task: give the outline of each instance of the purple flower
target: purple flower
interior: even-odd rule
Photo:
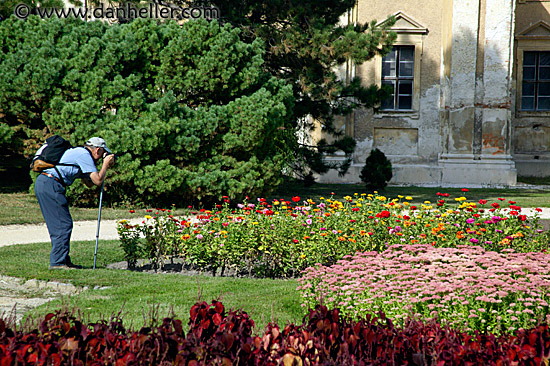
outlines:
[[[196,238],[200,240],[204,239],[203,238],[203,235],[199,234],[195,236],[197,237]]]
[[[470,241],[471,243],[478,244],[479,242],[479,240],[474,238],[471,238]]]
[[[475,222],[475,219],[471,218],[470,218],[465,221],[469,224],[471,224]]]

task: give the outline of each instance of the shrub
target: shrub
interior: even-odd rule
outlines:
[[[253,334],[255,324],[244,311],[226,311],[221,302],[196,303],[190,310],[189,331],[185,334],[182,321],[174,318],[165,318],[160,325],[145,326],[137,332],[125,328],[119,319],[86,324],[68,313],[59,311],[46,315],[38,328],[25,331],[13,331],[0,317],[0,365],[20,364],[77,365],[91,364],[182,365],[196,366],[201,365],[368,365],[372,364],[419,365],[467,364],[472,365],[538,365],[547,363],[550,350],[550,330],[546,324],[520,331],[514,335],[468,334],[449,327],[444,327],[434,321],[424,322],[408,319],[402,327],[398,327],[382,313],[355,321],[342,317],[338,309],[329,310],[326,306],[318,306],[306,315],[301,325],[289,324],[283,327],[271,322],[260,335]]]
[[[370,152],[365,164],[361,171],[360,178],[366,185],[368,190],[381,190],[385,188],[388,182],[392,177],[392,166],[390,161],[388,160],[383,152],[376,148]]]
[[[172,22],[159,24],[154,20],[139,19],[127,24],[109,26],[101,22],[86,22],[76,19],[41,19],[31,15],[24,23],[13,17],[0,22],[0,108],[3,123],[18,132],[13,135],[4,126],[0,130],[0,143],[9,138],[23,140],[31,155],[50,133],[59,133],[77,147],[96,134],[105,138],[110,148],[120,156],[106,181],[104,199],[106,204],[117,202],[153,202],[168,205],[178,201],[210,203],[223,193],[235,199],[243,199],[245,194],[266,195],[280,183],[282,169],[295,141],[291,119],[293,104],[292,87],[263,71],[264,44],[258,40],[240,41],[240,29],[201,20],[186,22],[182,25]],[[94,206],[97,202],[98,190],[88,190],[80,183],[70,187],[66,196],[73,201]]]

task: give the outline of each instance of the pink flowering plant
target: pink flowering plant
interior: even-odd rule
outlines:
[[[304,270],[300,288],[304,308],[309,309],[320,303],[330,308],[339,308],[342,313],[357,319],[381,311],[394,320],[403,320],[409,317],[426,319],[437,318],[441,323],[471,331],[475,330],[499,334],[523,328],[531,328],[540,322],[549,321],[550,253],[517,253],[511,249],[506,249],[499,253],[485,250],[481,247],[464,245],[453,248],[436,248],[430,245],[393,245],[381,253],[373,252],[358,253],[347,257],[330,266],[317,265]]]
[[[399,196],[393,199],[376,194],[355,194],[339,200],[332,196],[315,199],[303,199],[296,196],[289,200],[277,199],[269,201],[259,198],[232,205],[227,197],[213,210],[199,210],[190,217],[176,219],[166,211],[157,210],[154,216],[133,227],[119,223],[119,232],[123,248],[143,247],[142,253],[148,253],[147,258],[161,263],[160,257],[179,257],[202,270],[223,273],[227,269],[239,273],[265,277],[295,277],[304,269],[317,263],[330,266],[347,255],[368,251],[384,252],[392,244],[428,244],[434,247],[454,248],[465,245],[480,246],[486,250],[499,252],[510,249],[520,252],[535,252],[547,250],[549,240],[539,223],[537,214],[529,217],[514,202],[500,199],[496,202],[480,201],[472,202],[463,197],[450,198],[447,193],[438,193],[436,201],[413,205],[411,197]],[[133,235],[131,231],[137,231],[140,235]],[[127,254],[128,259],[136,257]]]

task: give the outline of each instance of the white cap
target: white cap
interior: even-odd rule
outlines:
[[[110,148],[109,150],[104,139],[99,137],[93,137],[86,141],[85,145],[95,147],[100,147],[102,148],[109,153],[111,153]]]

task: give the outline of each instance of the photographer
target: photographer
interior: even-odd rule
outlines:
[[[64,152],[58,165],[53,168],[44,170],[37,178],[35,184],[35,193],[48,229],[52,245],[49,269],[59,269],[82,268],[72,263],[69,255],[70,241],[73,225],[67,200],[65,196],[66,187],[71,185],[76,178],[81,178],[86,186],[91,187],[95,185],[100,187],[105,179],[107,169],[113,166],[115,162],[115,157],[107,147],[103,138],[93,137],[86,142],[84,147],[78,147],[69,149]],[[103,157],[103,163],[101,169],[97,171],[96,164]]]

